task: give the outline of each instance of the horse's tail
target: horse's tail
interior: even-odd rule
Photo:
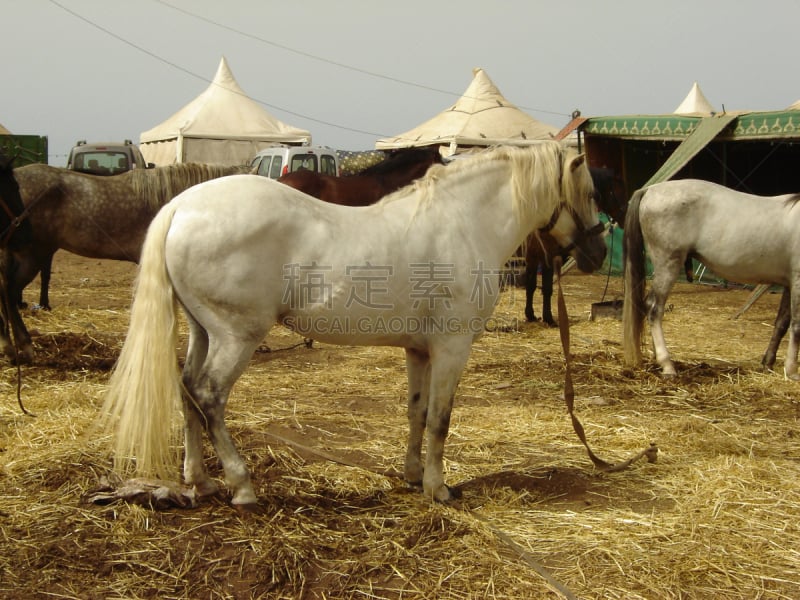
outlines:
[[[180,405],[181,385],[175,348],[177,343],[176,302],[165,262],[165,243],[177,206],[177,202],[171,202],[158,212],[149,228],[144,242],[131,312],[128,332],[118,360],[111,375],[101,418],[107,430],[115,427],[114,452],[115,470],[121,473],[135,472],[137,476],[170,478],[179,463],[178,447],[175,443],[178,429],[173,422],[176,409]]]
[[[623,347],[625,363],[630,366],[635,366],[641,363],[642,355],[641,351],[645,311],[645,263],[644,244],[641,226],[639,218],[641,200],[646,190],[640,189],[633,194],[627,208],[623,239],[624,289],[623,322]]]

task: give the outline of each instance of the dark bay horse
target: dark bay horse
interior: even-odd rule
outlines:
[[[553,292],[553,258],[559,254],[566,258],[555,240],[549,234],[543,233],[537,238],[534,233],[526,240],[526,266],[525,277],[526,289],[525,312],[526,320],[532,322],[537,320],[533,306],[533,299],[537,284],[537,273],[541,270],[542,321],[551,326],[556,326],[552,313],[551,301]],[[623,224],[627,202],[622,193],[618,194],[615,191],[617,180],[612,170],[607,168],[589,167],[595,188],[595,200],[599,210],[605,213],[616,223]]]
[[[41,271],[42,285],[40,304],[49,306],[47,292],[53,255],[61,248],[86,257],[138,262],[147,227],[160,208],[180,192],[198,183],[226,175],[247,172],[248,167],[224,167],[201,164],[179,164],[152,169],[139,169],[108,177],[89,175],[42,164],[32,164],[15,169],[13,173],[27,212],[26,220],[32,231],[31,243],[14,250],[15,273],[8,284],[8,297],[19,300],[24,287]],[[27,331],[23,328],[16,337],[23,359],[32,359],[32,348]],[[11,312],[18,312],[16,303],[12,302]],[[0,348],[4,339],[0,331]]]
[[[404,477],[435,501],[448,501],[456,495],[444,481],[444,450],[456,389],[474,340],[483,334],[499,297],[501,267],[532,230],[547,228],[563,247],[572,246],[580,270],[597,270],[606,255],[606,244],[600,236],[580,236],[580,231],[592,231],[599,222],[584,157],[554,141],[524,148],[500,147],[448,166],[435,165],[421,180],[365,207],[344,207],[320,201],[276,181],[260,176],[232,176],[194,186],[165,206],[155,218],[146,236],[127,337],[111,378],[104,406],[104,421],[113,427],[116,469],[166,479],[176,476],[178,458],[170,436],[183,426],[185,453],[183,463],[184,480],[201,496],[215,493],[219,486],[209,475],[203,455],[203,437],[207,434],[222,465],[233,503],[244,508],[258,503],[250,472],[224,422],[229,395],[267,331],[278,322],[305,336],[335,344],[397,347],[404,349],[407,372],[409,432]],[[182,375],[176,359],[176,312],[181,306],[190,330]]]
[[[623,347],[626,363],[635,366],[642,361],[642,341],[645,317],[649,322],[655,357],[664,375],[675,375],[675,368],[666,346],[662,324],[666,299],[688,256],[697,258],[719,277],[741,283],[784,285],[789,293],[782,301],[773,338],[780,333],[781,312],[788,313],[790,337],[785,362],[785,373],[789,378],[798,379],[797,357],[800,338],[800,194],[769,197],[747,194],[705,181],[687,179],[660,183],[636,192],[629,203],[624,231],[625,297],[623,311]],[[645,246],[654,268],[650,291],[645,295]]]
[[[430,147],[412,148],[394,151],[384,160],[356,174],[340,177],[336,177],[307,170],[299,170],[280,177],[278,181],[327,202],[351,206],[366,206],[374,203],[386,195],[408,184],[425,174],[432,164],[442,164],[442,158],[436,146]]]
[[[8,327],[10,322],[15,332],[25,328],[16,307],[16,299],[7,293],[8,283],[14,276],[13,252],[21,251],[29,247],[33,238],[31,225],[24,217],[25,208],[13,170],[13,160],[0,153],[0,286],[2,286],[2,297],[0,301],[3,317],[0,326],[0,352],[14,356],[14,351],[9,335]]]

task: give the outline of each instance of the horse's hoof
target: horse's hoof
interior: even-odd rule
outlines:
[[[220,490],[219,486],[212,480],[210,479],[199,484],[195,484],[194,487],[195,492],[198,498],[210,497],[218,494]]]
[[[34,359],[34,352],[32,347],[27,347],[14,353],[13,349],[4,352],[4,353],[12,365],[29,365],[33,363]]]
[[[255,515],[259,515],[264,513],[264,508],[259,503],[255,502],[256,503],[236,504],[233,505],[237,512],[241,517],[246,517]]]
[[[458,488],[451,487],[444,484],[442,484],[438,489],[429,494],[435,502],[437,502],[445,504],[458,499],[462,498],[462,491]]]
[[[786,380],[799,381],[800,381],[800,374],[796,371],[792,373],[787,372],[785,368],[784,369],[784,377]]]

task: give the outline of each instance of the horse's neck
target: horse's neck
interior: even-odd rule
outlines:
[[[33,164],[15,170],[15,177],[19,186],[20,194],[24,204],[28,205],[35,201],[38,201],[47,190],[59,183],[58,175],[60,172],[57,168],[46,165]]]
[[[469,242],[479,254],[482,262],[500,265],[521,245],[531,231],[546,224],[550,215],[530,218],[531,224],[522,223],[514,209],[508,168],[493,168],[488,164],[486,169],[467,174],[456,183],[446,182],[434,192],[434,197],[429,200],[432,205],[431,209],[442,212],[435,221],[456,229],[449,235],[470,237]]]

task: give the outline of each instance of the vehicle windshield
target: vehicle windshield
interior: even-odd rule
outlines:
[[[317,171],[317,157],[312,154],[306,154],[302,155],[296,155],[291,158],[290,172],[294,172],[300,170],[304,170]]]
[[[129,168],[128,156],[124,152],[104,151],[93,151],[89,152],[82,152],[75,154],[73,161],[73,169],[91,173],[105,175],[126,172]]]

